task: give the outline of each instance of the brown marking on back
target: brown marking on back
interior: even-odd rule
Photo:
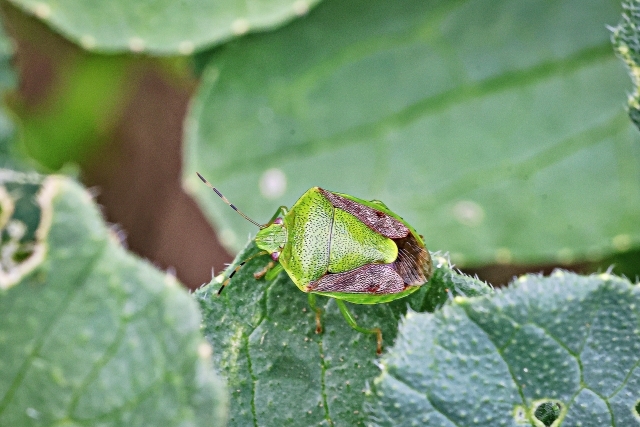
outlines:
[[[334,207],[339,208],[355,216],[374,231],[386,237],[393,239],[400,239],[410,235],[410,231],[402,222],[383,212],[353,201],[323,189],[319,188],[320,193],[329,200]]]
[[[432,263],[430,255],[427,249],[417,241],[414,235],[410,233],[409,235],[401,239],[393,239],[398,248],[398,256],[393,265],[398,274],[401,276],[405,284],[413,286],[418,286],[427,282],[432,274]]]
[[[368,264],[350,271],[341,273],[328,273],[309,285],[309,291],[322,292],[338,292],[372,294],[392,294],[401,292],[405,289],[405,285],[402,279],[395,270],[393,264]]]

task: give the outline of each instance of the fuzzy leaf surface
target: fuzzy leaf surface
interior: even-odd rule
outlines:
[[[566,262],[586,258],[595,260],[607,254],[640,246],[640,138],[627,118],[621,101],[630,85],[620,62],[613,54],[606,25],[619,21],[619,5],[609,0],[566,0],[550,3],[542,0],[382,1],[375,2],[327,0],[305,18],[261,37],[247,38],[209,53],[209,64],[186,123],[185,184],[217,227],[226,245],[238,251],[253,227],[224,205],[195,177],[198,170],[249,216],[263,223],[278,205],[290,206],[312,185],[364,198],[381,200],[416,228],[430,249],[448,249],[455,264]]]
[[[409,313],[400,327],[396,342],[381,363],[382,374],[374,381],[367,403],[371,426],[402,426],[425,425],[443,427],[466,426],[545,426],[551,417],[541,406],[560,404],[559,425],[567,426],[640,426],[640,418],[635,407],[640,399],[640,286],[607,274],[587,277],[556,270],[549,278],[536,275],[523,276],[506,289],[485,297],[456,299],[454,303],[434,313]]]
[[[220,297],[216,296],[222,276],[195,292],[203,311],[205,335],[213,347],[214,361],[227,380],[230,392],[230,426],[295,426],[306,427],[316,425],[363,426],[365,421],[362,409],[366,385],[378,374],[375,336],[357,333],[346,323],[334,301],[318,296],[324,331],[321,335],[315,334],[315,317],[308,305],[307,295],[299,290],[284,271],[271,282],[255,279],[253,274],[266,266],[271,257],[261,255],[246,263],[235,275]],[[383,332],[384,345],[389,346],[394,340],[399,319],[409,306],[416,310],[434,309],[444,304],[455,295],[477,295],[493,292],[485,283],[452,271],[445,258],[434,258],[436,268],[431,281],[409,297],[390,303],[364,306],[348,304],[359,325],[367,327],[379,326]],[[241,261],[260,251],[252,242],[237,258],[226,273],[230,273]]]
[[[220,426],[224,424],[226,405],[222,382],[215,374],[211,365],[210,348],[201,337],[199,312],[192,298],[174,279],[124,250],[105,225],[90,195],[71,180],[53,176],[47,178],[3,169],[0,173],[0,228],[2,232],[2,255],[0,262],[0,426]]]

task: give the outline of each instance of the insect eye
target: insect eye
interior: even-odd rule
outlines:
[[[280,254],[279,250],[278,252],[275,252],[271,253],[271,256],[274,261],[278,261]]]
[[[283,219],[279,217],[275,219],[273,223],[276,224],[281,224],[283,223]]]

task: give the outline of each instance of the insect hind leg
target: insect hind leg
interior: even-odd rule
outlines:
[[[321,318],[322,310],[316,306],[316,295],[312,293],[308,293],[308,301],[310,306],[315,313],[316,333],[317,334],[319,334],[323,332],[323,330],[321,320]]]
[[[343,316],[349,325],[355,330],[362,333],[374,334],[376,335],[377,345],[376,352],[379,356],[382,352],[382,333],[380,328],[372,328],[370,329],[359,326],[350,312],[343,301],[339,299],[336,299],[336,302]]]

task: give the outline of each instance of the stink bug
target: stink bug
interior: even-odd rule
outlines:
[[[382,334],[379,328],[368,329],[358,326],[344,303],[369,304],[384,303],[404,297],[414,292],[430,279],[432,272],[432,261],[421,236],[405,221],[379,201],[367,201],[348,195],[314,187],[305,192],[289,210],[282,205],[268,223],[262,225],[251,219],[229,202],[220,192],[198,173],[199,178],[212,189],[226,203],[246,219],[260,228],[254,240],[262,251],[253,256],[270,254],[272,259],[265,269],[253,275],[257,278],[264,276],[268,280],[272,280],[284,269],[299,289],[308,294],[310,306],[316,311],[316,333],[321,333],[320,311],[315,304],[315,294],[335,298],[341,312],[350,326],[359,332],[375,334],[377,338],[377,353],[382,353]],[[223,282],[218,294],[222,292],[232,277],[251,257],[243,261]]]

